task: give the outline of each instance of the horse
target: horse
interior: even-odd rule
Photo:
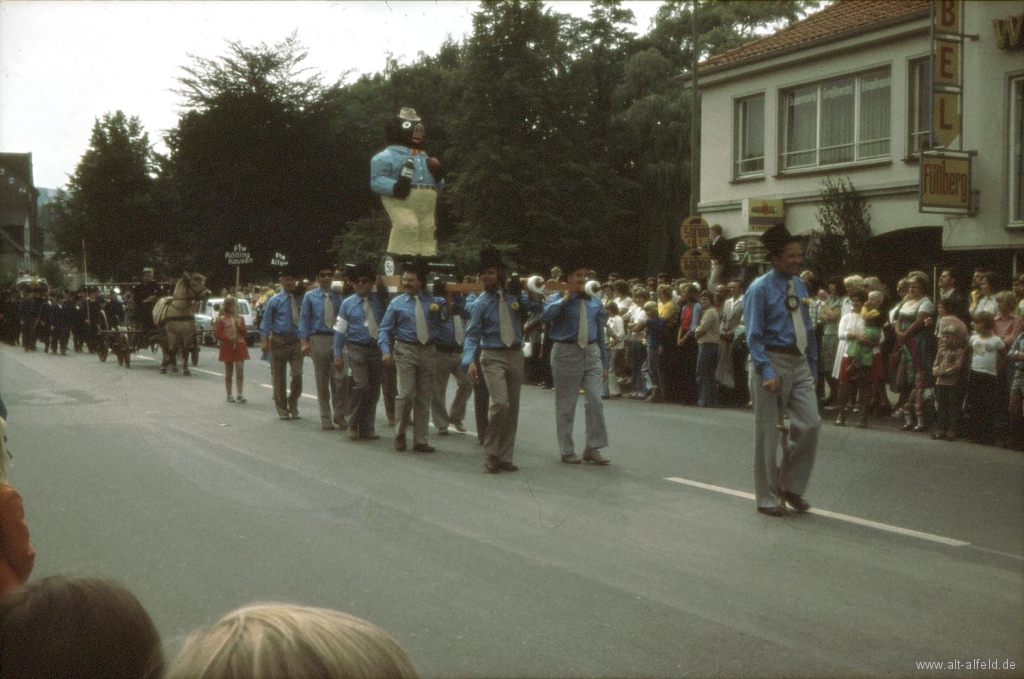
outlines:
[[[153,308],[153,319],[157,326],[162,328],[164,341],[162,342],[163,356],[160,370],[161,374],[166,374],[169,363],[173,372],[177,372],[176,354],[180,351],[183,361],[183,376],[191,375],[188,365],[188,352],[194,341],[195,333],[195,319],[192,304],[208,292],[205,287],[205,275],[184,273],[175,286],[173,296],[160,298]]]

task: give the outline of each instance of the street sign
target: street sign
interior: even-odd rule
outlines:
[[[711,261],[710,256],[705,250],[694,248],[684,254],[680,259],[680,269],[683,275],[687,278],[694,281],[705,279],[710,275],[711,269]]]
[[[970,154],[926,152],[921,157],[919,212],[925,213],[958,214],[970,214],[972,186],[972,158]]]
[[[237,244],[229,251],[225,253],[225,257],[229,265],[234,266],[238,266],[252,264],[253,261],[250,253],[248,252],[247,247],[241,244]]]
[[[709,241],[710,235],[710,227],[701,215],[693,215],[684,219],[681,229],[681,238],[684,244],[689,248],[697,248],[703,246]]]
[[[287,257],[285,254],[275,252],[271,261],[271,266],[282,268],[288,266],[288,262]]]

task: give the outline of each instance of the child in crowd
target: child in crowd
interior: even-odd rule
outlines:
[[[124,679],[158,679],[163,676],[164,662],[162,645],[154,623],[138,599],[119,583],[101,578],[54,575],[23,585],[6,595],[0,602],[0,677],[48,677],[52,678],[113,677]]]
[[[417,674],[409,658],[393,637],[367,621],[335,610],[283,604],[253,604],[228,613],[209,630],[192,634],[171,666],[166,679],[242,679],[260,677],[326,677],[415,679]]]
[[[657,402],[661,400],[661,392],[660,357],[667,321],[659,317],[658,302],[648,301],[642,306],[645,317],[642,321],[646,334],[647,351],[651,384],[652,386],[650,395],[646,400],[650,402]]]
[[[967,405],[973,436],[978,443],[990,444],[995,442],[1002,403],[998,376],[1003,368],[1003,364],[1006,356],[1006,347],[1002,339],[993,334],[995,315],[987,310],[974,313],[973,327],[976,333],[969,340],[972,353],[972,360],[967,392]]]
[[[1009,439],[1007,447],[1019,451],[1024,451],[1024,333],[1020,333],[1008,351],[1007,377],[1010,387],[1008,411],[1009,425]]]
[[[25,519],[22,499],[20,495],[7,481],[6,468],[9,458],[5,439],[6,421],[0,416],[0,597],[25,582],[33,569],[35,553],[29,541],[29,534]]]
[[[606,343],[609,359],[609,370],[605,381],[602,398],[621,397],[622,393],[620,383],[624,366],[623,355],[625,335],[624,323],[619,311],[618,305],[613,301],[608,301],[605,305],[607,318],[606,325]]]
[[[951,325],[947,325],[940,328],[939,345],[932,371],[935,378],[936,411],[936,432],[932,435],[933,439],[955,441],[960,428],[963,415],[962,405],[956,395],[961,392],[958,383],[964,377],[963,367],[965,348],[956,328]]]
[[[866,428],[870,402],[877,386],[884,378],[884,367],[880,347],[885,319],[881,312],[884,296],[881,292],[876,290],[866,294],[864,290],[857,290],[851,293],[851,300],[865,298],[859,313],[861,322],[848,340],[845,353],[848,358],[845,364],[845,380],[853,385],[848,387],[856,390],[856,399],[859,413],[858,428]],[[837,425],[845,422],[845,403],[852,395],[848,394],[841,397],[842,407]],[[841,369],[841,382],[844,377]]]
[[[215,329],[215,336],[220,342],[219,360],[225,364],[225,385],[228,403],[245,403],[246,399],[243,394],[244,370],[244,361],[250,359],[246,342],[247,330],[244,320],[237,314],[237,302],[232,296],[224,299]],[[232,376],[234,372],[237,389],[237,398],[232,396]]]

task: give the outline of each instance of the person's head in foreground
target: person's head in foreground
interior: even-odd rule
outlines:
[[[335,610],[284,604],[253,604],[228,613],[210,628],[191,635],[169,669],[166,679],[358,679],[381,678],[415,679],[417,674],[407,655],[390,635],[367,621]]]
[[[164,663],[161,642],[153,621],[137,598],[119,583],[104,578],[56,575],[28,583],[9,592],[0,603],[0,678],[45,677],[52,679],[76,679],[81,677],[158,678],[163,675]]]

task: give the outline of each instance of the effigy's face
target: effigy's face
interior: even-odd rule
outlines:
[[[408,146],[413,147],[420,147],[424,143],[426,136],[424,127],[421,121],[401,120],[399,127],[401,131],[401,136]]]

